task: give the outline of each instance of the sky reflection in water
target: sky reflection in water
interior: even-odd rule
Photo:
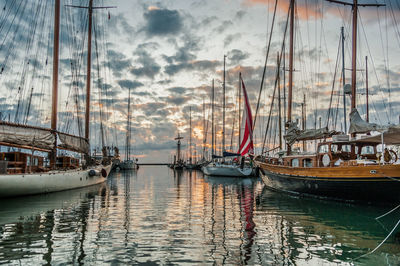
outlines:
[[[396,212],[378,222],[374,218],[386,212],[385,208],[363,206],[296,198],[266,190],[260,179],[248,179],[205,177],[199,172],[174,172],[165,167],[143,167],[137,172],[122,172],[113,174],[106,184],[70,191],[13,199],[2,199],[0,206],[0,264],[58,264],[62,263],[87,264],[105,263],[134,264],[146,263],[167,264],[219,264],[308,265],[351,264],[353,259],[371,250],[382,241],[400,217],[400,212]],[[393,236],[374,254],[358,260],[354,264],[371,265],[400,264],[400,239]]]

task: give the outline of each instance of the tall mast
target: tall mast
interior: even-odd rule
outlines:
[[[239,132],[238,137],[238,150],[240,149],[241,133],[241,72],[239,72],[239,84],[238,89],[239,94],[238,98],[239,104],[239,112],[238,129]]]
[[[343,110],[344,118],[343,116],[344,122],[344,132],[346,135],[347,131],[347,127],[346,110],[346,103],[345,86],[345,58],[344,43],[345,39],[344,34],[344,27],[341,27],[341,31],[342,47],[342,75],[343,93]]]
[[[369,122],[369,96],[368,79],[368,58],[367,56],[365,57],[366,63],[366,122]]]
[[[54,132],[57,131],[57,118],[58,96],[58,83],[59,61],[59,39],[60,17],[60,0],[55,0],[55,5],[54,28],[54,37],[53,60],[53,71],[52,94],[52,105],[51,124],[51,128]],[[54,149],[50,155],[50,164],[52,168],[55,167],[57,149],[56,151],[56,142],[54,145]]]
[[[277,54],[278,78],[277,76],[278,82],[278,113],[279,111],[278,118],[278,123],[279,129],[278,127],[279,133],[279,148],[281,151],[282,147],[282,131],[281,106],[281,100],[280,75],[280,69],[279,64],[280,66],[279,59],[279,51]]]
[[[214,154],[214,78],[212,81],[212,157]]]
[[[302,130],[304,131],[306,128],[306,97],[304,93],[303,97],[302,110]],[[306,143],[307,142],[303,141],[303,151],[306,151],[307,150]]]
[[[189,120],[190,127],[189,132],[190,130],[189,139],[189,162],[191,165],[192,161],[192,144],[191,140],[192,134],[191,135],[192,131],[192,128],[191,130],[192,125],[191,114],[191,106],[189,110],[189,114],[190,122]]]
[[[89,0],[89,4],[88,13],[89,11],[88,20],[88,42],[87,63],[87,68],[86,89],[86,105],[85,124],[85,138],[89,139],[89,129],[90,113],[90,109],[91,87],[91,52],[92,34],[92,30],[93,0]]]
[[[293,78],[293,66],[294,46],[294,18],[295,0],[291,0],[290,8],[290,39],[289,60],[289,78],[288,99],[288,106],[287,123],[289,124],[292,120],[292,98]],[[291,146],[289,143],[287,146],[287,155],[290,155],[291,151]]]
[[[205,101],[203,96],[203,145],[202,158],[204,161],[205,157],[205,148],[206,136],[205,138],[206,134],[206,129],[205,112]]]
[[[129,88],[128,105],[128,113],[127,128],[126,145],[126,160],[129,160],[130,154],[130,140],[131,134],[130,129],[131,131],[130,122],[130,96],[131,88]]]
[[[358,7],[357,0],[353,0],[353,12],[352,27],[353,25],[352,32],[352,75],[351,86],[352,90],[351,105],[351,109],[357,108],[356,107],[356,70],[357,48],[357,25]]]
[[[226,91],[225,84],[225,65],[226,55],[224,55],[224,62],[223,79],[223,121],[222,138],[222,155],[225,151],[225,89]]]

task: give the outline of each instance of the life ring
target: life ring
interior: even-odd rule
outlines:
[[[390,162],[394,163],[395,162],[398,160],[398,156],[396,152],[394,150],[390,149],[389,152],[391,156],[391,158]]]
[[[328,154],[324,154],[321,159],[322,164],[325,168],[326,167],[330,166],[330,164],[332,160],[331,156]]]

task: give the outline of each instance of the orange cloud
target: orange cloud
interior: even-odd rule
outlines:
[[[315,1],[308,1],[308,4],[304,1],[296,1],[296,11],[298,18],[305,20],[316,19],[323,17],[323,11],[324,13],[330,8],[325,5],[323,10],[320,8],[322,7],[319,2],[314,0]],[[269,6],[269,11],[273,12],[275,4],[275,0],[244,0],[244,3],[250,5],[261,4]],[[289,0],[285,1],[278,1],[277,12],[281,14],[287,14],[289,8],[290,2]]]

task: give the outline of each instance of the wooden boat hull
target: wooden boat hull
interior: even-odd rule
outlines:
[[[18,174],[0,175],[0,197],[9,197],[30,195],[54,192],[72,189],[89,186],[101,183],[105,181],[111,170],[112,165],[111,164],[107,166],[100,166],[84,170],[80,169],[76,170],[60,171],[52,171],[43,173],[27,174]],[[96,171],[96,175],[92,176],[88,173],[92,170]]]
[[[337,200],[352,201],[360,201],[370,203],[385,202],[395,204],[400,204],[400,165],[380,165],[354,166],[331,168],[303,168],[287,167],[267,164],[258,162],[261,177],[267,187],[277,190],[284,191],[289,193],[306,195]]]

